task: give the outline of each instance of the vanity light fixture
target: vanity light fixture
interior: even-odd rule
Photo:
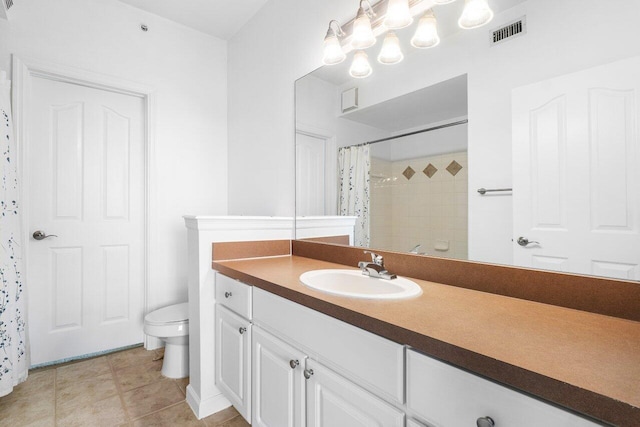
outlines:
[[[362,78],[370,75],[372,70],[364,50],[374,45],[379,34],[387,33],[377,60],[384,64],[394,64],[402,61],[403,57],[398,37],[393,30],[410,26],[414,17],[423,14],[410,43],[413,47],[423,49],[437,46],[440,42],[436,18],[431,8],[435,5],[451,3],[456,0],[380,0],[373,6],[369,0],[359,0],[359,7],[356,17],[342,27],[333,19],[329,24],[329,28],[324,40],[323,59],[324,65],[333,65],[342,62],[350,51],[355,51],[352,65],[349,72],[353,77]],[[459,26],[465,29],[477,28],[490,22],[494,15],[486,0],[465,0],[464,10],[458,21]],[[336,23],[337,30],[332,26]]]
[[[437,21],[431,9],[429,9],[419,21],[415,34],[411,40],[411,45],[416,48],[422,48],[420,49],[435,47],[440,43],[440,40],[437,29]]]
[[[388,29],[393,30],[405,28],[413,23],[413,18],[410,12],[409,4],[409,0],[388,0],[387,11],[383,22],[385,27]]]
[[[356,18],[353,24],[352,39],[351,44],[354,49],[365,49],[372,46],[377,42],[373,32],[370,19],[376,16],[368,0],[361,0],[360,3]],[[365,10],[364,5],[368,6],[366,12]]]
[[[352,77],[357,78],[365,78],[372,74],[372,69],[369,63],[367,54],[364,51],[360,50],[354,54],[354,58],[351,66],[349,72]]]
[[[492,20],[494,15],[486,0],[465,0],[465,5],[461,16],[458,22],[459,26],[464,29],[471,29],[480,27],[488,23]]]
[[[324,40],[323,57],[323,64],[328,65],[335,65],[343,62],[346,57],[346,55],[343,50],[338,37],[344,36],[345,34],[340,27],[339,23],[335,20],[330,21],[328,30]],[[336,26],[337,30],[336,32],[332,27],[333,22]]]
[[[389,31],[386,35],[384,39],[382,47],[378,57],[378,61],[383,64],[395,64],[400,62],[404,57],[400,47],[400,43],[398,38],[394,31]]]

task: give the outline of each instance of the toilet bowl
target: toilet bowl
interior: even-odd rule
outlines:
[[[161,374],[169,378],[183,378],[189,376],[189,358],[188,354],[189,334],[188,303],[182,303],[161,308],[147,314],[144,319],[144,330],[145,334],[159,338],[165,342],[165,347],[163,364]]]

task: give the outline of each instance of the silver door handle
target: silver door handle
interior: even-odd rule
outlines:
[[[311,369],[305,369],[303,372],[303,374],[306,379],[310,379],[313,374],[314,376],[314,371]]]
[[[37,230],[32,235],[35,240],[43,240],[50,237],[59,237],[56,235],[46,235],[43,231]]]
[[[239,333],[242,334],[244,334],[247,330],[247,328],[245,327],[240,327],[239,329]]]
[[[517,240],[517,242],[520,246],[525,247],[530,244],[540,244],[539,242],[535,241],[531,241],[528,239],[524,237],[520,236]]]

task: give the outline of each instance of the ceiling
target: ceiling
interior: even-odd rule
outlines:
[[[340,117],[358,122],[394,133],[416,128],[454,118],[462,117],[467,115],[467,76],[463,75],[439,83],[386,101],[369,107],[352,111]]]
[[[162,17],[224,40],[229,40],[249,21],[268,0],[182,0],[177,2],[173,0],[120,0],[121,2]]]

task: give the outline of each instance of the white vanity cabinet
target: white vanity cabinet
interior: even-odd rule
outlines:
[[[252,426],[257,427],[305,427],[305,380],[304,373],[307,356],[302,352],[285,343],[257,326],[253,328],[252,347],[252,397],[253,405]]]
[[[297,426],[320,427],[355,426],[404,427],[404,413],[401,409],[404,397],[404,347],[400,345],[310,309],[259,289],[254,289],[253,312],[254,329],[253,348],[253,426]]]
[[[217,273],[216,284],[216,380],[219,387],[242,415],[256,427],[334,427],[341,426],[414,427],[468,427],[472,426],[501,427],[594,427],[599,425],[568,412],[420,353],[414,350],[258,288],[254,288]]]
[[[455,367],[412,350],[407,350],[407,413],[436,427],[467,427],[476,425],[502,427],[537,427],[541,426],[560,427],[594,427],[599,425],[570,413]]]
[[[251,418],[251,347],[252,325],[250,320],[251,316],[251,287],[222,275],[218,274],[216,278],[216,295],[220,295],[217,299],[215,320],[216,356],[216,365],[215,369],[216,383],[228,399],[243,417],[250,422]]]
[[[307,427],[334,427],[338,426],[363,427],[404,427],[405,413],[361,388],[314,360],[308,358],[305,373],[308,378],[306,391],[307,413]]]

